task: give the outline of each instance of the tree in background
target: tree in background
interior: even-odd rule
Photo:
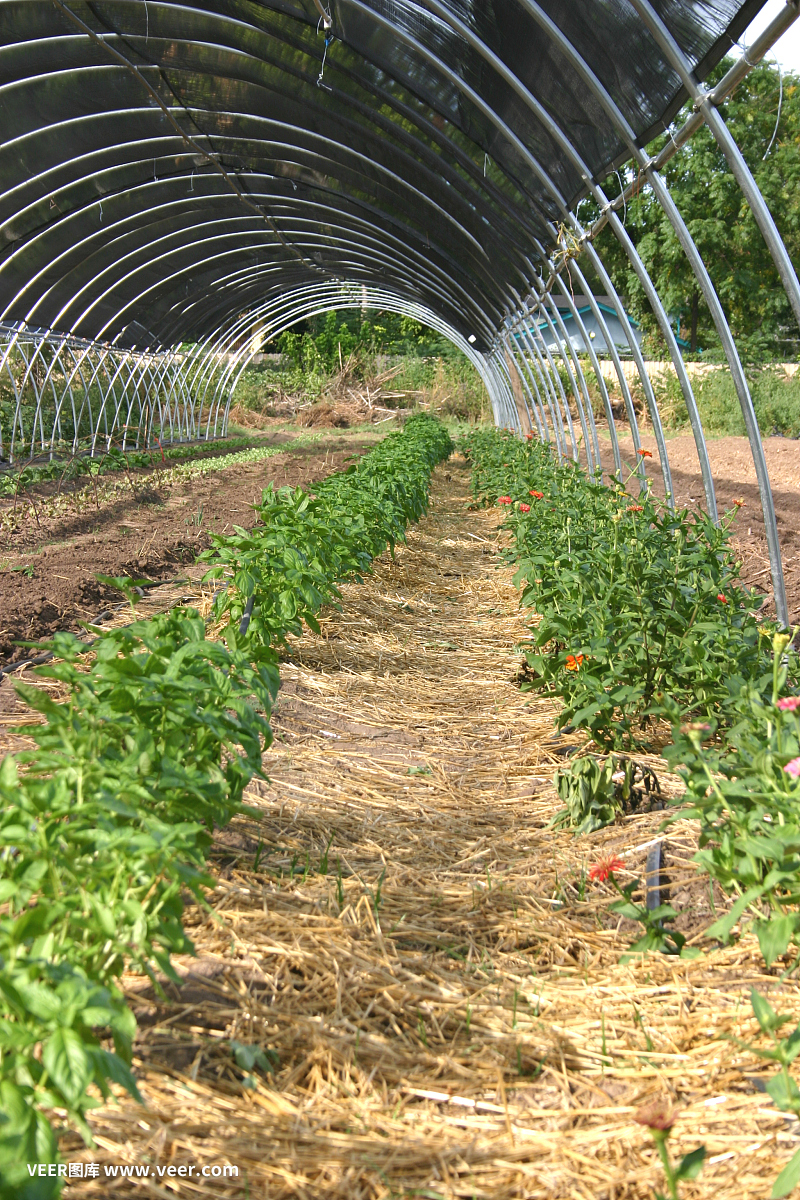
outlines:
[[[412,318],[382,311],[356,310],[332,311],[304,320],[283,333],[276,340],[276,349],[288,358],[306,375],[330,375],[343,367],[351,356],[356,357],[355,374],[370,367],[376,355],[409,355],[417,357],[449,357],[456,352],[448,341]]]
[[[800,333],[763,237],[721,151],[705,124],[663,170],[663,175],[708,268],[743,357],[752,361],[791,360],[800,355]],[[782,82],[777,64],[763,63],[747,77],[721,110],[764,196],[794,264],[800,270],[800,75],[784,72]],[[690,268],[670,224],[648,186],[644,182],[639,195],[628,203],[624,222],[691,357],[700,351],[713,358],[721,356],[719,340]],[[655,320],[640,285],[611,229],[603,229],[597,247],[628,309],[655,343],[660,341]],[[616,174],[608,179],[603,189],[611,199],[620,191]],[[654,156],[669,138],[666,133],[646,148]],[[729,59],[714,70],[709,82],[714,84],[731,64]],[[688,105],[674,122],[677,128],[692,112]],[[586,223],[588,201],[579,214]]]

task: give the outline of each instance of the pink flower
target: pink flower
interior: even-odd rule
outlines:
[[[530,511],[530,504],[520,503],[519,508],[520,512],[526,513]]]
[[[674,1125],[676,1114],[667,1096],[656,1100],[645,1106],[639,1108],[633,1118],[636,1122],[663,1133],[668,1133]]]
[[[683,723],[680,728],[681,732],[689,734],[693,732],[705,735],[711,733],[711,727],[709,723],[702,722]]]
[[[792,696],[781,699],[777,701],[777,707],[783,711],[794,711],[800,708],[800,696]]]
[[[784,766],[784,771],[792,778],[797,780],[800,775],[800,757],[796,757]]]

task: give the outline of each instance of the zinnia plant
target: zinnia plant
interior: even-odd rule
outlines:
[[[679,1183],[683,1180],[691,1180],[696,1178],[702,1168],[705,1157],[705,1147],[701,1146],[684,1156],[677,1167],[673,1165],[667,1144],[676,1118],[676,1114],[669,1099],[663,1098],[654,1101],[638,1109],[634,1117],[636,1122],[649,1128],[654,1140],[664,1171],[669,1191],[669,1200],[679,1200]],[[668,1200],[657,1190],[655,1190],[656,1200]]]
[[[523,604],[537,611],[525,652],[531,678],[521,684],[562,700],[557,724],[587,731],[596,745],[606,750],[663,747],[663,731],[669,721],[674,743],[662,751],[684,779],[687,793],[677,814],[699,822],[700,839],[695,861],[732,900],[732,905],[707,933],[724,942],[745,926],[755,933],[768,965],[790,952],[789,968],[800,962],[800,694],[798,660],[789,631],[774,630],[759,612],[763,598],[742,586],[729,536],[738,503],[716,525],[703,511],[671,510],[645,489],[633,498],[626,485],[640,486],[635,471],[625,480],[610,476],[606,485],[577,466],[558,463],[547,445],[478,429],[461,443],[473,466],[473,492],[477,502],[494,503],[500,494],[548,497],[536,510],[536,521],[509,520],[507,526]],[[559,794],[566,804],[564,822],[585,833],[615,818],[611,778],[600,787],[595,776],[608,770],[587,756],[577,759],[571,775],[559,772]],[[644,924],[646,934],[632,950],[687,954],[682,934],[665,926],[676,914],[665,904],[652,912],[632,899],[636,884],[622,888],[615,912]]]
[[[672,511],[644,490],[634,499],[614,476],[606,486],[577,467],[557,463],[547,445],[479,429],[461,442],[473,465],[473,489],[476,499],[492,502],[527,491],[532,498],[550,500],[536,509],[537,522],[513,521],[510,558],[515,564],[525,603],[540,615],[525,652],[534,680],[523,685],[559,695],[563,703],[558,724],[585,728],[599,745],[607,749],[648,748],[659,721],[712,717],[726,723],[732,695],[744,680],[762,678],[769,669],[769,654],[761,635],[760,598],[738,585],[739,567],[729,548],[729,529],[734,510],[717,526],[702,512]],[[566,661],[560,648],[580,644],[583,662],[573,653]],[[640,484],[634,471],[628,482]]]

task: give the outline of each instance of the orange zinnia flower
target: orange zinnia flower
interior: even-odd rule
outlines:
[[[644,511],[643,506],[638,504],[635,504],[628,506],[627,511],[630,512],[640,512]]]
[[[644,449],[639,449],[637,452],[640,457],[645,458],[653,458],[652,452],[648,450]]]
[[[529,490],[529,494],[535,498],[543,498],[544,493],[534,490]]]
[[[566,663],[566,667],[568,670],[577,671],[584,660],[584,655],[580,654],[576,656],[571,654],[567,656]]]

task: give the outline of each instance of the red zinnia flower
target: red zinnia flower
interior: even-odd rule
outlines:
[[[653,458],[652,452],[648,450],[644,449],[639,449],[637,452],[640,457],[645,458]]]
[[[722,593],[718,593],[717,596],[718,601],[723,604],[727,604],[728,600],[726,596]]]
[[[529,490],[529,494],[535,498],[543,498],[544,493],[534,490]]]
[[[783,711],[794,711],[800,708],[800,696],[791,696],[778,700],[777,705],[778,708]]]
[[[509,496],[503,496],[499,497],[497,503],[501,505],[511,504],[513,499]]]
[[[604,882],[617,871],[624,869],[625,863],[619,856],[611,854],[600,859],[590,868],[589,877],[592,881]]]
[[[745,502],[744,499],[739,498],[733,500],[734,505],[738,508],[745,506]]]
[[[530,511],[530,504],[520,503],[519,508],[520,512],[526,513]]]
[[[530,432],[526,434],[526,440],[533,440],[533,433]]]
[[[634,504],[627,507],[627,512],[640,512],[644,511],[643,506],[638,504]]]

